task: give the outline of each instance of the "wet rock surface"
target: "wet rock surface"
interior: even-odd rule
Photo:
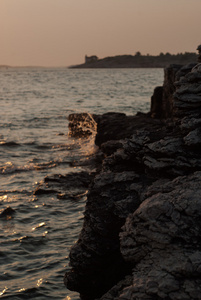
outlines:
[[[82,172],[76,173],[73,172],[66,175],[61,175],[55,174],[50,176],[46,176],[44,180],[38,186],[34,191],[34,195],[49,194],[55,193],[57,196],[57,198],[65,200],[66,199],[77,200],[81,198],[88,188],[94,176],[93,172],[91,173],[83,171]]]
[[[100,147],[104,156],[101,169],[92,182],[89,192],[86,205],[83,228],[78,241],[73,247],[70,254],[71,271],[65,275],[65,283],[68,288],[80,292],[82,299],[146,299],[183,299],[190,300],[201,299],[201,184],[201,154],[200,150],[201,138],[201,67],[198,65],[192,69],[186,66],[183,71],[179,67],[176,74],[174,69],[175,87],[167,97],[159,101],[161,112],[167,107],[164,101],[170,101],[168,108],[168,119],[165,114],[159,119],[154,119],[150,114],[137,116],[132,120],[133,124],[130,136],[111,137],[106,119],[111,121],[113,132],[117,132],[121,126],[125,116],[119,115],[120,122],[116,122],[114,115],[98,116],[97,125],[99,138],[97,143]]]

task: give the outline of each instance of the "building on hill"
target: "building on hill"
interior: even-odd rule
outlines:
[[[98,57],[94,55],[93,56],[89,56],[85,55],[85,63],[89,63],[96,62],[98,59]]]

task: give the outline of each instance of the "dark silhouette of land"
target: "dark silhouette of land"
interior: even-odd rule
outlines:
[[[69,68],[164,68],[172,64],[179,64],[183,65],[191,63],[197,61],[198,55],[195,53],[188,52],[175,54],[165,53],[160,53],[159,55],[155,56],[147,54],[148,55],[142,55],[139,51],[134,55],[122,55],[107,57],[100,59],[96,55],[90,56],[85,56],[85,63],[77,65],[71,66]]]

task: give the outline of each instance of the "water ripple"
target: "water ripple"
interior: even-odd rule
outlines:
[[[12,300],[32,299],[49,300],[79,300],[78,294],[67,290],[63,283],[63,276],[68,267],[69,260],[68,255],[71,246],[77,240],[83,221],[83,213],[85,205],[87,189],[87,184],[80,185],[80,179],[86,179],[86,170],[91,170],[95,151],[93,136],[90,140],[75,139],[68,137],[68,122],[67,117],[70,113],[85,112],[100,114],[110,111],[123,112],[129,115],[134,114],[140,110],[144,112],[149,111],[150,99],[154,87],[162,84],[163,78],[163,70],[158,69],[84,70],[69,70],[65,68],[52,69],[34,68],[10,68],[0,71],[0,87],[1,115],[0,126],[1,130],[0,139],[0,210],[3,215],[0,220],[0,298]],[[81,176],[68,175],[73,173]],[[10,209],[6,210],[9,205]]]

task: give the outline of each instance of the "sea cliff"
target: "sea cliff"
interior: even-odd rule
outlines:
[[[65,274],[64,282],[67,288],[79,292],[82,299],[99,299],[103,300],[116,299],[154,299],[193,300],[201,298],[201,190],[201,64],[184,66],[172,65],[165,69],[164,76],[164,86],[155,88],[151,99],[150,112],[146,114],[139,113],[135,116],[127,116],[123,114],[108,113],[101,116],[92,116],[97,124],[96,144],[100,147],[99,157],[100,162],[89,188],[84,216],[84,224],[77,243],[72,247],[70,254],[71,271]],[[87,128],[77,132],[77,124],[82,124],[83,114],[69,116],[71,134],[87,134]]]

